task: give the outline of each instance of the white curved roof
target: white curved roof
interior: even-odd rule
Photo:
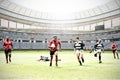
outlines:
[[[43,12],[54,13],[58,14],[60,12],[68,13],[82,11],[87,9],[96,8],[94,7],[99,6],[107,3],[111,1],[112,0],[9,0],[9,1],[21,6],[22,6],[38,11]]]
[[[25,16],[30,17],[41,19],[52,20],[74,20],[87,18],[103,14],[108,13],[115,10],[120,10],[120,0],[58,0],[60,1],[56,0],[47,0],[49,1],[43,0],[37,0],[39,1],[35,0],[0,0],[0,8],[15,13]],[[50,9],[50,10],[48,9],[49,7]],[[39,2],[42,1],[44,2]],[[80,7],[78,6],[81,5]],[[53,11],[52,9],[53,7]],[[39,6],[40,5],[42,6]]]

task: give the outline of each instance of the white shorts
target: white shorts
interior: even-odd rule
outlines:
[[[83,52],[83,50],[76,50],[76,54],[82,54]]]
[[[95,54],[101,52],[101,49],[97,49],[99,50],[94,50],[94,52]]]

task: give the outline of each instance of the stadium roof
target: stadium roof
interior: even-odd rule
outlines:
[[[26,7],[27,8],[42,12],[46,12],[51,13],[58,15],[57,14],[59,15],[63,13],[69,13],[82,11],[88,9],[94,8],[101,5],[105,4],[111,1],[112,0],[9,0],[9,1],[19,5],[22,6]]]
[[[3,14],[18,18],[24,19],[27,20],[27,19],[30,20],[37,22],[42,22],[44,20],[49,22],[50,21],[73,21],[71,22],[78,21],[79,23],[79,20],[86,21],[85,19],[89,20],[93,20],[87,18],[93,18],[97,16],[99,19],[103,17],[110,16],[114,15],[119,14],[120,10],[120,0],[0,0],[0,13]],[[104,14],[106,15],[103,15]],[[101,16],[102,15],[104,16]]]

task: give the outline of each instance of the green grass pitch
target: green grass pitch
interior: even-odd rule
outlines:
[[[79,64],[77,61],[76,56],[73,52],[72,50],[64,50],[60,52],[59,53],[59,59],[61,59],[61,61],[59,61],[58,67],[55,66],[55,62],[53,59],[53,65],[51,68],[49,65],[49,60],[48,62],[40,61],[36,61],[39,59],[40,55],[47,56],[49,57],[49,51],[47,50],[32,50],[30,51],[26,50],[22,51],[23,50],[19,51],[13,51],[12,54],[12,62],[8,64],[6,64],[5,60],[5,56],[3,51],[0,51],[0,80],[120,80],[120,59],[113,59],[113,55],[112,52],[108,51],[105,51],[102,55],[102,59],[103,63],[99,64],[98,61],[98,56],[97,58],[93,56],[93,53],[89,54],[88,51],[85,51],[84,53],[85,63],[82,65],[84,66],[79,66]]]

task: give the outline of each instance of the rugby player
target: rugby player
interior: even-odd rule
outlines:
[[[8,58],[10,63],[11,61],[11,51],[13,47],[12,41],[11,41],[8,37],[3,43],[4,50],[6,59],[6,63],[8,63]]]
[[[51,39],[48,46],[50,49],[50,66],[52,66],[53,55],[55,55],[55,65],[58,66],[58,45],[60,50],[61,50],[61,43],[57,38],[57,36],[54,36],[52,40]]]
[[[113,41],[112,46],[111,44],[111,48],[113,53],[114,59],[116,59],[116,55],[119,60],[119,55],[117,51],[117,49],[118,45]]]
[[[83,53],[82,53],[85,45],[81,40],[80,42],[79,37],[76,37],[76,41],[74,45],[74,52],[76,55],[79,63],[82,67],[82,62],[85,63],[84,62]],[[81,63],[81,59],[82,61]]]
[[[101,55],[102,49],[104,52],[104,44],[103,46],[102,42],[100,38],[97,43],[97,44],[94,45],[94,55],[96,58],[98,53],[99,55],[99,63],[102,63],[101,59]]]

